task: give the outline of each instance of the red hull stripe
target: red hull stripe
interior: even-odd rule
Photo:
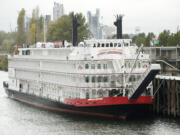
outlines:
[[[113,118],[114,116],[110,114],[105,114],[90,112],[79,111],[73,110],[65,109],[54,107],[44,105],[29,101],[22,99],[21,99],[14,97],[9,97],[11,98],[25,103],[38,107],[49,110],[60,112],[64,112],[68,113],[79,114],[93,116],[104,117],[109,118]],[[122,119],[126,119],[126,116],[120,116],[116,118]]]
[[[65,99],[64,102],[66,104],[73,105],[78,107],[93,106],[101,106],[116,105],[133,104],[153,104],[153,100],[151,96],[140,96],[138,99],[134,100],[128,100],[128,97],[106,97],[102,98],[86,99]]]

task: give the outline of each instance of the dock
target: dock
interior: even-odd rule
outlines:
[[[151,62],[154,63],[158,63],[161,65],[161,69],[160,74],[156,76],[156,77],[153,81],[153,87],[154,101],[153,108],[152,112],[157,115],[159,115],[171,117],[179,117],[180,115],[180,67],[180,46],[176,45],[178,46],[170,47],[144,47],[143,49],[144,53],[146,53],[150,54]]]
[[[180,77],[175,76],[157,75],[155,80],[153,82],[154,99],[153,112],[156,114],[166,116],[171,116],[175,117],[180,116],[180,81]]]

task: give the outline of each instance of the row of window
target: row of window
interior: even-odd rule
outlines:
[[[30,50],[23,50],[22,53],[22,55],[30,55]]]
[[[121,43],[98,43],[96,44],[95,42],[93,47],[120,47],[124,44],[124,45],[125,47],[129,45],[128,43],[123,43],[123,44]]]
[[[131,75],[131,77],[129,79],[130,82],[134,82],[138,81],[141,77],[141,75]]]
[[[125,68],[130,68],[134,65],[131,65],[130,61],[128,64],[126,61],[125,66]],[[141,63],[139,62],[135,64],[134,67],[135,68],[141,68]],[[146,63],[145,65],[147,65]],[[145,68],[144,66],[143,68]]]
[[[107,69],[107,64],[96,64],[98,65],[94,64],[85,64],[85,69],[91,69],[89,68],[94,69],[103,69],[101,68],[106,69]]]
[[[90,77],[89,76],[85,77],[85,82],[88,83],[91,81],[93,83],[98,82],[101,83],[99,82],[104,82],[104,83],[108,82],[108,77],[106,76],[97,76],[99,77],[94,76]]]

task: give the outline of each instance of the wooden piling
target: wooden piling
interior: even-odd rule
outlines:
[[[167,81],[167,87],[168,85],[167,90],[167,105],[168,113],[168,117],[170,114],[170,81]]]
[[[179,82],[177,80],[176,85],[176,99],[177,105],[176,103],[177,107],[177,115],[180,116],[179,103]]]
[[[157,114],[159,114],[159,94],[160,88],[157,93],[157,105],[156,106]],[[157,84],[159,84],[156,86],[160,85],[160,80],[157,80]],[[157,88],[158,88],[158,87],[157,86]]]

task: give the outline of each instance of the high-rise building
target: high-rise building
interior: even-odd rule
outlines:
[[[55,21],[60,18],[60,17],[64,15],[64,8],[63,4],[58,3],[54,2],[53,13],[53,21]]]
[[[27,16],[25,16],[25,31],[28,32],[29,32],[30,27],[31,17]]]
[[[89,10],[87,13],[87,17],[89,30],[92,37],[97,39],[101,39],[102,37],[102,28],[100,24],[100,20],[99,22],[100,18],[100,10],[98,9],[96,9],[96,14],[94,15],[93,16]]]
[[[45,21],[48,26],[51,21],[51,15],[45,15]]]

